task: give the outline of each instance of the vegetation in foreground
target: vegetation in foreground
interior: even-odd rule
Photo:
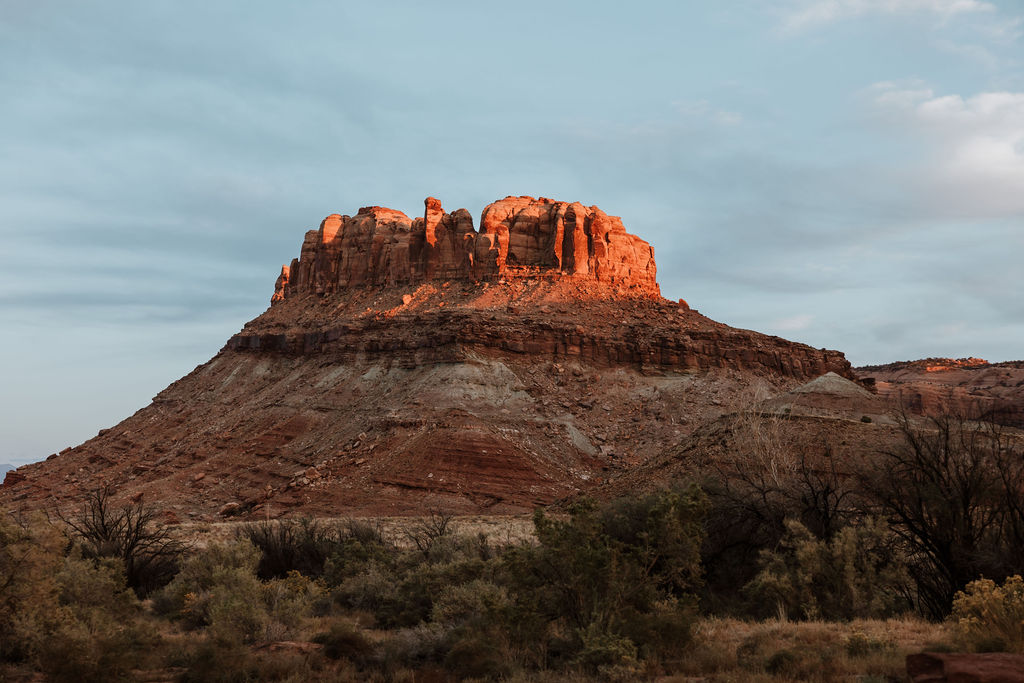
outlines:
[[[295,520],[244,525],[233,541],[197,548],[180,545],[141,505],[115,507],[107,490],[99,491],[82,511],[59,525],[0,514],[0,680],[29,678],[38,672],[55,681],[165,680],[212,681],[635,680],[700,676],[713,680],[834,680],[853,674],[880,681],[902,676],[905,654],[927,649],[1024,652],[1024,586],[1015,535],[1023,527],[1009,490],[1020,485],[1019,456],[999,432],[979,423],[938,422],[930,432],[907,430],[905,446],[874,463],[871,472],[843,472],[804,455],[779,464],[763,453],[747,457],[743,472],[698,472],[703,483],[603,504],[581,500],[562,514],[536,512],[534,541],[496,544],[484,535],[460,534],[451,516],[435,514],[409,525],[402,539],[389,538],[374,523]]]

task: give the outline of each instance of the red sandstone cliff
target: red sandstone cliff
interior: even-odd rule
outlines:
[[[411,220],[400,212],[371,206],[350,217],[334,214],[305,236],[299,257],[279,276],[271,307],[229,340],[218,355],[160,393],[148,407],[82,445],[20,469],[0,491],[2,500],[24,508],[69,504],[104,481],[166,510],[171,520],[227,514],[417,514],[434,507],[463,512],[513,512],[579,494],[614,473],[632,468],[726,411],[753,383],[783,391],[829,371],[853,377],[844,355],[713,322],[685,305],[660,298],[652,247],[594,206],[511,196],[486,207],[477,233],[466,210],[445,213],[437,200],[427,199],[424,217]]]
[[[651,296],[659,295],[653,251],[648,243],[626,232],[619,217],[609,216],[596,207],[541,198],[511,196],[488,205],[483,211],[480,232],[474,230],[472,218],[465,208],[446,214],[436,198],[426,198],[424,217],[413,220],[401,212],[376,206],[362,208],[354,217],[333,214],[324,219],[318,230],[306,232],[299,257],[283,268],[272,297],[274,302],[303,293],[322,295],[356,286],[406,285],[439,280],[495,281],[505,277],[586,278],[627,292]]]

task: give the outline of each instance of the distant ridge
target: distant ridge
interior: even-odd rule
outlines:
[[[979,416],[983,415],[1009,426],[1024,428],[1024,360],[993,363],[974,357],[961,359],[931,358],[855,368],[857,375],[864,380],[873,380],[879,395],[894,400],[904,408],[914,413],[933,414],[950,411]]]

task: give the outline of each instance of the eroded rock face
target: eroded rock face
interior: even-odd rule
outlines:
[[[626,232],[619,217],[609,216],[596,207],[541,198],[511,196],[488,205],[482,213],[480,232],[475,231],[471,215],[464,208],[447,214],[438,199],[426,198],[424,216],[413,220],[401,212],[381,207],[364,207],[354,216],[330,215],[317,230],[306,233],[299,257],[283,268],[271,302],[304,293],[323,295],[351,287],[412,284],[436,280],[465,280],[490,281],[511,277],[569,278],[596,281],[626,294],[659,296],[653,250],[647,242]]]

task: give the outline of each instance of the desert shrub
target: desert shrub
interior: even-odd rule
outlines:
[[[848,656],[853,657],[865,657],[877,653],[892,649],[893,643],[889,641],[870,636],[862,631],[854,631],[847,636],[845,643],[845,650]]]
[[[180,678],[181,683],[246,683],[251,680],[248,670],[252,665],[252,655],[248,649],[238,644],[217,644],[210,639],[200,644],[194,651],[187,653],[183,662],[185,669]]]
[[[451,643],[443,661],[444,667],[459,679],[497,680],[504,677],[510,670],[510,665],[507,660],[505,652],[495,640],[486,634],[477,632],[465,632]]]
[[[270,580],[262,585],[262,596],[268,618],[265,637],[270,640],[278,640],[292,637],[311,614],[316,603],[320,600],[324,592],[322,582],[304,576],[296,571],[292,571],[283,579]]]
[[[776,675],[780,675],[788,677],[796,677],[807,667],[806,658],[806,654],[799,653],[790,649],[782,649],[772,654],[766,661],[764,667],[766,672]]]
[[[18,520],[0,508],[0,662],[24,661],[30,658],[38,652],[45,639],[65,617],[59,604],[59,588],[55,577],[63,562],[61,550],[64,541],[56,529],[39,519],[31,524],[24,520]]]
[[[737,648],[737,661],[740,667],[753,672],[763,671],[785,680],[835,681],[841,679],[843,671],[842,654],[834,637],[828,633],[789,634],[773,629],[754,633],[743,640]]]
[[[474,581],[488,578],[490,571],[488,564],[474,557],[463,557],[440,563],[413,563],[403,568],[392,600],[384,604],[376,613],[380,624],[386,627],[394,626],[403,627],[430,620],[434,609],[435,601],[448,590]]]
[[[691,602],[684,599],[670,598],[653,604],[647,611],[638,611],[623,620],[621,633],[637,645],[641,659],[650,662],[659,662],[668,658],[676,657],[680,649],[691,640],[694,615]]]
[[[959,644],[972,651],[999,651],[1024,653],[1024,580],[1019,575],[1009,576],[1001,586],[988,579],[977,580],[968,584],[963,591],[957,593],[954,599],[952,612],[949,619],[953,625]]]
[[[404,668],[419,669],[426,665],[441,663],[449,650],[449,631],[440,624],[432,623],[423,623],[414,627],[397,629],[389,631],[381,646],[380,664],[387,672]]]
[[[431,620],[453,627],[469,624],[480,626],[497,623],[508,609],[511,603],[507,590],[503,587],[484,579],[474,579],[466,584],[445,587],[433,602]]]
[[[141,609],[135,595],[126,585],[122,566],[118,560],[112,559],[96,562],[73,554],[64,560],[63,565],[56,575],[62,619],[48,635],[40,648],[38,659],[39,666],[53,681],[110,681],[131,679],[130,673],[159,640],[156,631],[139,621]]]
[[[357,626],[347,621],[337,621],[331,625],[329,630],[314,637],[312,641],[324,645],[324,655],[332,660],[344,659],[357,664],[363,664],[371,657],[375,649],[373,644]]]
[[[226,642],[207,637],[186,654],[182,663],[185,670],[178,679],[183,683],[254,683],[262,681],[309,680],[308,669],[303,658],[280,653],[273,653],[267,656],[259,656],[248,647],[236,642]]]
[[[395,570],[390,564],[376,561],[368,561],[359,572],[355,572],[340,581],[336,575],[331,578],[336,582],[332,594],[333,600],[340,605],[349,609],[365,611],[375,615],[396,599]]]
[[[593,623],[579,633],[580,641],[580,647],[575,658],[575,663],[580,664],[586,670],[594,671],[625,668],[639,672],[638,650],[636,644],[630,638],[612,633],[604,629],[597,623]]]
[[[698,489],[694,488],[620,500],[602,506],[586,500],[571,507],[569,520],[552,519],[538,510],[534,518],[539,545],[513,548],[503,557],[513,603],[508,612],[510,636],[535,655],[535,665],[577,662],[593,670],[617,658],[619,664],[633,661],[613,653],[635,653],[639,641],[654,649],[646,638],[657,629],[659,618],[672,618],[675,648],[687,641],[693,606],[692,591],[700,582],[699,552],[704,498]]]
[[[268,619],[267,611],[263,601],[263,587],[255,573],[259,560],[259,553],[253,545],[246,541],[237,541],[231,544],[214,545],[195,553],[184,562],[181,572],[155,597],[154,606],[157,610],[180,618],[188,625],[195,628],[207,627],[216,640],[226,642],[251,642],[262,635]]]
[[[256,571],[261,579],[283,578],[290,572],[297,571],[307,576],[318,577],[323,575],[325,562],[343,546],[343,536],[336,527],[317,520],[302,518],[297,519],[260,522],[244,526],[238,532],[238,536],[247,540],[262,553]]]
[[[486,578],[492,571],[494,563],[480,559],[479,547],[473,540],[453,536],[445,540],[445,551],[424,553],[420,550],[400,550],[394,547],[386,548],[356,546],[357,550],[365,551],[364,559],[358,559],[352,554],[332,558],[329,563],[329,580],[339,581],[332,592],[333,599],[342,607],[370,612],[374,617],[378,626],[385,628],[406,628],[431,619],[435,600],[448,588],[462,585],[480,578]]]
[[[906,578],[903,562],[891,532],[883,521],[866,517],[859,525],[843,527],[830,539],[817,538],[797,520],[786,520],[786,532],[775,551],[762,550],[759,574],[745,587],[745,591],[767,609],[801,619],[826,619],[879,618],[905,611],[910,607],[903,595]]]
[[[55,527],[38,519],[30,523],[20,522],[5,514],[0,514],[0,661],[21,661],[45,673],[53,681],[100,681],[124,679],[156,641],[156,634],[140,622],[138,601],[125,584],[123,567],[116,558],[97,561],[82,558],[80,549],[64,556],[65,539]]]
[[[83,556],[93,558],[117,558],[123,563],[127,584],[141,597],[167,584],[176,573],[184,546],[170,535],[169,529],[156,521],[156,510],[140,502],[118,506],[113,503],[114,490],[109,486],[94,490],[79,513],[69,516],[60,515],[74,537],[81,544]]]
[[[379,526],[362,521],[350,521],[345,524],[340,533],[340,544],[325,561],[322,578],[328,586],[334,587],[367,571],[392,568],[400,554],[394,544],[385,539]]]

